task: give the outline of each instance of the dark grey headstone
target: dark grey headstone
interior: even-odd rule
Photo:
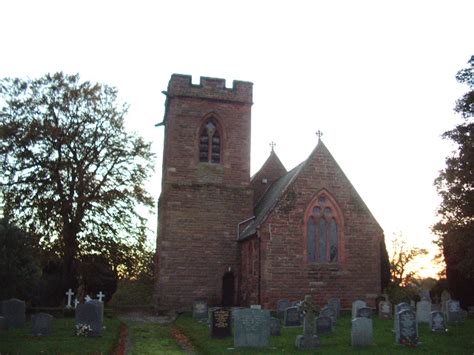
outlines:
[[[298,307],[288,307],[284,312],[284,326],[287,327],[301,326],[300,311]]]
[[[25,318],[26,306],[24,301],[18,299],[12,298],[13,299],[6,300],[2,302],[2,310],[3,316],[6,320],[9,328],[19,328],[24,326],[25,322]]]
[[[310,350],[319,348],[320,342],[318,335],[316,333],[316,327],[315,322],[316,312],[318,308],[314,303],[311,295],[305,295],[305,298],[300,307],[301,310],[304,315],[304,320],[303,335],[298,335],[295,341],[295,345],[298,349],[303,350]]]
[[[270,320],[270,332],[271,336],[280,336],[281,334],[281,323],[280,319],[273,317],[271,317]]]
[[[198,299],[200,300],[195,300],[193,304],[193,318],[199,320],[208,319],[208,308],[207,301],[202,299]]]
[[[327,316],[331,318],[333,324],[333,328],[336,324],[336,311],[330,306],[325,306],[320,312],[319,316]]]
[[[233,311],[234,321],[234,347],[270,347],[270,313],[268,310],[246,309],[238,309]]]
[[[447,318],[448,322],[458,322],[462,321],[461,311],[460,302],[455,300],[448,300],[446,303],[446,310]]]
[[[420,289],[419,296],[421,300],[424,300],[429,301],[431,303],[430,290],[426,289],[422,289],[421,291]]]
[[[431,331],[437,333],[441,333],[446,331],[446,327],[444,315],[441,311],[432,311],[430,315],[430,327]]]
[[[328,301],[328,305],[332,307],[336,312],[336,317],[338,317],[340,316],[341,308],[341,302],[339,298],[330,298]]]
[[[398,317],[398,328],[396,332],[396,344],[410,344],[415,345],[419,343],[418,334],[418,328],[416,320],[416,315],[414,311],[408,310],[403,310],[398,313],[397,319]]]
[[[290,307],[290,301],[287,299],[279,299],[277,303],[277,314],[279,318],[283,318],[285,309],[289,307]]]
[[[6,333],[8,330],[8,326],[6,318],[2,316],[0,316],[0,335]]]
[[[232,325],[231,316],[231,310],[224,308],[218,308],[212,310],[211,317],[211,336],[215,338],[223,338],[228,337],[232,335],[232,330],[231,323]]]
[[[319,335],[331,333],[333,328],[331,327],[333,326],[331,318],[326,316],[320,316],[316,318],[315,323],[316,333]]]
[[[382,319],[391,319],[392,317],[392,304],[388,301],[381,301],[379,304],[379,318]]]
[[[368,307],[360,307],[362,308],[358,308],[356,314],[356,318],[367,318],[371,319],[373,315],[373,311],[372,308]]]
[[[359,300],[357,300],[352,303],[352,319],[356,318],[358,309],[363,307],[367,307],[367,305],[365,301]]]
[[[103,303],[97,300],[92,300],[85,303],[77,305],[75,312],[75,321],[76,327],[79,325],[88,325],[91,327],[91,331],[89,332],[88,336],[101,336],[103,324]]]
[[[368,346],[373,344],[373,320],[367,317],[362,318],[356,318],[352,320],[351,338],[351,342],[352,346]]]
[[[52,332],[52,328],[53,316],[49,314],[45,313],[40,313],[32,315],[31,322],[32,323],[31,334],[34,336],[50,336]]]
[[[416,312],[417,322],[420,323],[430,323],[430,317],[432,306],[431,301],[427,300],[428,299],[424,299],[417,303],[416,308]]]

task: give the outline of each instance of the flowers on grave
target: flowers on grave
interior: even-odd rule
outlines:
[[[76,333],[75,331],[76,336],[88,336],[89,334],[92,330],[91,326],[88,324],[82,324],[80,323],[76,325]]]

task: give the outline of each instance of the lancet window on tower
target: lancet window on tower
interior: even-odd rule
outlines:
[[[334,202],[333,203],[326,193],[321,193],[316,199],[311,208],[306,222],[307,234],[307,254],[308,262],[329,263],[338,262],[340,251],[340,244],[339,242],[341,230],[341,221]]]
[[[200,162],[220,163],[221,157],[221,136],[215,119],[212,117],[205,122],[200,131],[199,146],[199,158]]]

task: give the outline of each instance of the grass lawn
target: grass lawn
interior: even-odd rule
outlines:
[[[167,355],[180,354],[184,353],[173,338],[171,334],[172,328],[171,326],[165,326],[152,323],[145,323],[141,322],[127,321],[130,343],[131,346],[130,353],[138,355],[143,354],[165,354]]]
[[[104,329],[101,337],[84,337],[75,335],[75,327],[74,318],[58,318],[53,321],[52,335],[44,337],[35,337],[30,335],[31,323],[27,322],[23,328],[19,329],[10,329],[4,334],[0,335],[0,354],[41,354],[109,354],[113,351],[119,336],[120,320],[113,318],[104,318]]]
[[[395,345],[395,336],[392,331],[393,325],[393,320],[386,320],[374,319],[374,346],[355,348],[351,347],[351,320],[349,315],[343,316],[338,319],[336,329],[332,334],[321,336],[321,348],[312,352],[297,351],[294,344],[296,336],[302,333],[302,327],[292,328],[282,328],[282,336],[271,338],[272,347],[267,349],[233,348],[233,338],[219,339],[211,339],[208,326],[193,320],[191,316],[183,315],[175,322],[175,326],[188,336],[199,354],[271,354],[275,353],[294,354],[309,354],[313,353],[322,354],[413,354],[417,353],[430,354],[449,354],[453,355],[464,354],[474,355],[474,320],[470,319],[460,325],[448,325],[448,333],[438,334],[432,334],[427,324],[419,324],[419,334],[422,344],[416,348]]]

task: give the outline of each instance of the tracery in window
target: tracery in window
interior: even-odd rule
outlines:
[[[199,161],[202,162],[216,163],[220,163],[221,151],[221,136],[214,118],[212,117],[206,121],[200,131],[199,144]]]
[[[306,221],[307,233],[307,256],[308,262],[331,263],[338,262],[340,251],[339,235],[341,222],[335,205],[325,192],[319,195],[311,209]]]

